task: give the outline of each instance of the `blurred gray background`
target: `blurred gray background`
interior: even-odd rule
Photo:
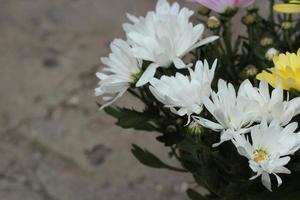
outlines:
[[[114,125],[114,120],[102,112],[98,111],[93,91],[97,83],[94,73],[101,68],[100,57],[105,56],[109,53],[108,45],[110,41],[117,37],[125,38],[121,26],[126,20],[125,13],[129,12],[136,15],[145,15],[146,11],[154,8],[155,0],[1,0],[0,9],[0,129],[0,200],[142,200],[187,199],[184,192],[192,178],[188,175],[162,170],[151,169],[144,166],[134,159],[130,152],[131,143],[138,144],[157,154],[168,162],[167,150],[155,140],[157,134],[137,132],[132,130],[122,130]],[[141,107],[127,95],[118,101],[118,105],[134,106]],[[179,1],[181,5],[188,5],[183,0]],[[196,9],[195,3],[188,6]]]

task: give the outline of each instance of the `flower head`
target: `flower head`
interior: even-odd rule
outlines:
[[[177,2],[171,5],[165,0],[158,0],[156,7],[156,11],[149,11],[145,17],[136,17],[128,14],[128,17],[132,23],[132,24],[127,23],[123,26],[129,40],[135,43],[131,50],[134,56],[137,58],[153,62],[146,70],[137,85],[138,86],[146,84],[154,75],[158,67],[168,67],[173,63],[176,68],[185,68],[186,64],[180,59],[193,49],[211,42],[217,39],[217,36],[213,36],[203,39],[204,25],[200,24],[194,26],[188,19],[195,13],[187,8],[180,8]]]
[[[300,13],[300,0],[289,0],[289,2],[287,3],[282,4],[278,4],[274,5],[274,10],[278,12],[287,13]]]
[[[249,127],[255,119],[255,110],[253,110],[253,102],[243,96],[243,91],[244,87],[240,87],[237,95],[236,92],[232,84],[227,84],[224,80],[220,79],[218,85],[218,93],[212,92],[210,100],[207,96],[203,101],[205,106],[209,112],[213,115],[217,122],[217,123],[211,121],[200,117],[194,117],[194,120],[203,126],[211,129],[215,131],[221,131],[221,135],[220,142],[214,145],[214,147],[226,141],[230,140],[237,134],[243,134],[249,132]]]
[[[109,95],[102,98],[106,102],[101,108],[101,109],[109,105],[115,101],[125,93],[130,86],[130,85],[135,83],[138,79],[139,75],[141,72],[142,61],[137,59],[132,56],[130,49],[130,45],[126,42],[120,39],[116,39],[110,45],[112,52],[109,57],[101,58],[102,63],[106,65],[102,72],[97,72],[96,75],[100,79],[99,86],[95,90],[95,96]]]
[[[270,123],[271,121],[276,120],[282,125],[288,124],[295,115],[299,114],[300,110],[300,98],[295,98],[291,100],[284,100],[283,88],[278,85],[270,94],[269,85],[263,80],[259,83],[259,88],[253,87],[250,81],[246,80],[240,87],[241,92],[241,96],[242,96],[252,102],[253,107],[252,109],[256,114],[253,120],[260,123],[263,119]]]
[[[210,95],[211,87],[211,83],[213,79],[217,62],[216,60],[210,70],[207,61],[202,62],[198,61],[195,66],[195,70],[189,69],[190,76],[185,76],[177,72],[175,76],[163,76],[159,79],[154,78],[150,82],[150,89],[154,96],[167,107],[171,108],[171,111],[181,116],[187,115],[190,116],[193,114],[199,114],[202,110],[203,105],[202,98]]]
[[[228,10],[230,10],[243,7],[247,7],[255,2],[255,0],[190,0],[190,1],[199,3],[200,4],[212,10],[219,13],[224,13]]]
[[[233,141],[240,155],[244,156],[249,159],[249,166],[256,174],[254,177],[250,178],[251,180],[261,176],[261,180],[263,184],[267,189],[271,191],[271,183],[270,176],[272,173],[276,177],[279,187],[282,183],[282,179],[276,174],[284,173],[282,174],[290,174],[291,172],[284,166],[290,161],[290,157],[287,155],[290,155],[297,151],[300,147],[300,137],[299,133],[294,133],[297,128],[297,123],[292,123],[283,128],[280,125],[277,121],[272,121],[269,126],[266,121],[262,121],[262,123],[252,128],[250,136],[251,136],[251,143],[249,138],[245,136],[237,135]]]
[[[269,68],[268,71],[264,71],[261,73],[257,75],[257,79],[261,80],[264,79],[271,85],[272,85],[274,88],[276,84],[281,84],[281,85],[285,90],[289,90],[293,89],[299,91],[300,91],[300,49],[299,49],[297,54],[293,53],[280,54],[279,56],[274,56],[273,61],[275,66],[273,68]]]

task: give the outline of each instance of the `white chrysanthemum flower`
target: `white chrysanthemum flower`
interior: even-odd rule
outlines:
[[[136,44],[132,49],[133,53],[137,58],[153,62],[146,70],[140,80],[138,81],[137,86],[142,86],[152,79],[158,67],[169,67],[173,62],[176,68],[183,68],[187,65],[180,59],[192,50],[198,47],[214,41],[219,37],[213,36],[203,39],[204,25],[200,24],[194,26],[188,19],[195,13],[187,8],[180,8],[177,2],[171,5],[165,0],[158,0],[156,7],[156,11],[151,11],[147,13],[146,17],[136,17],[128,14],[128,18],[133,24],[126,23],[123,26],[129,40]]]
[[[271,191],[271,185],[270,174],[275,175],[279,186],[282,184],[282,180],[277,174],[283,173],[284,174],[290,174],[291,172],[284,166],[290,161],[290,157],[288,156],[296,152],[300,147],[300,137],[299,133],[293,133],[297,129],[298,123],[292,123],[288,125],[283,129],[278,122],[272,121],[269,126],[264,119],[261,124],[253,127],[251,130],[251,140],[245,136],[236,136],[233,142],[237,149],[239,153],[249,159],[249,165],[253,172],[257,173],[254,177],[250,178],[251,180],[261,176],[261,180],[263,184],[267,189]]]
[[[209,97],[211,89],[211,83],[214,77],[214,73],[217,65],[217,61],[216,59],[210,70],[208,64],[206,60],[203,62],[199,61],[196,63],[195,70],[189,69],[190,76],[185,76],[179,73],[174,76],[163,76],[159,79],[153,78],[150,82],[150,89],[154,96],[167,107],[171,108],[171,111],[181,116],[188,115],[189,117],[193,114],[199,114],[202,110],[203,104],[201,99],[205,96]]]
[[[131,48],[129,44],[123,40],[119,39],[115,39],[110,45],[112,52],[109,57],[101,58],[102,63],[108,66],[103,69],[103,73],[97,72],[96,75],[100,80],[99,87],[95,89],[95,96],[109,95],[103,97],[103,100],[107,102],[103,105],[102,105],[101,109],[111,104],[124,94],[130,86],[130,85],[135,83],[139,77],[141,73],[142,61],[137,59],[131,55],[130,47]]]
[[[217,123],[211,121],[200,117],[194,117],[194,120],[203,126],[218,132],[221,131],[221,135],[219,143],[212,145],[215,147],[226,141],[233,139],[235,135],[240,134],[244,134],[250,131],[249,127],[253,122],[255,116],[255,112],[253,110],[253,106],[252,102],[242,96],[241,93],[243,93],[240,88],[237,95],[232,83],[227,84],[224,80],[220,79],[218,83],[218,93],[212,92],[210,100],[207,96],[203,99],[204,105],[207,109],[214,117],[216,119]]]
[[[252,101],[256,104],[253,109],[256,113],[256,117],[255,121],[259,123],[262,119],[266,119],[269,123],[270,122],[275,119],[281,123],[281,125],[285,125],[289,123],[294,116],[300,114],[300,98],[298,97],[293,99],[289,101],[289,100],[285,101],[282,87],[279,85],[273,90],[270,95],[269,86],[266,81],[262,80],[259,85],[259,88],[253,87],[250,81],[246,80],[242,86],[242,93],[241,95],[247,98]]]

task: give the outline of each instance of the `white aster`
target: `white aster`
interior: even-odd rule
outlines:
[[[120,39],[115,39],[110,45],[112,53],[108,55],[110,57],[101,58],[102,63],[106,65],[102,72],[97,72],[96,75],[100,80],[99,85],[95,90],[95,96],[103,96],[103,99],[106,103],[102,105],[101,109],[111,104],[124,94],[130,86],[132,84],[137,80],[135,80],[141,72],[142,62],[143,61],[139,60],[132,56],[130,49],[130,45],[126,42]]]
[[[200,117],[194,117],[194,120],[203,126],[218,132],[221,132],[220,142],[213,145],[215,147],[226,141],[233,139],[235,135],[245,134],[250,131],[249,127],[253,122],[255,114],[253,110],[253,106],[252,102],[245,98],[240,94],[244,93],[241,91],[243,87],[240,88],[237,95],[232,83],[227,84],[224,80],[220,79],[218,83],[218,93],[212,92],[211,95],[211,99],[204,97],[203,101],[206,108],[213,116],[216,119],[217,123]]]
[[[261,176],[261,180],[263,184],[267,189],[271,191],[271,183],[270,176],[271,174],[275,175],[278,183],[278,188],[282,183],[282,179],[276,174],[290,174],[291,172],[284,166],[290,161],[290,157],[288,155],[295,153],[299,149],[300,145],[300,137],[299,133],[294,133],[297,128],[298,124],[296,123],[292,123],[288,125],[284,128],[280,126],[279,122],[275,120],[268,125],[264,119],[261,124],[253,127],[251,130],[251,143],[249,138],[245,136],[236,136],[233,142],[237,149],[239,153],[249,159],[249,166],[256,174],[254,177],[250,178],[251,180]]]
[[[128,14],[128,17],[132,24],[127,23],[123,25],[125,31],[129,40],[136,44],[132,47],[132,52],[137,58],[153,62],[147,69],[137,84],[137,86],[143,85],[150,81],[154,75],[158,67],[169,67],[173,62],[176,68],[183,68],[187,65],[180,59],[193,49],[211,42],[217,39],[217,36],[213,36],[203,39],[204,25],[200,24],[194,26],[188,19],[195,13],[187,8],[180,9],[179,3],[174,3],[171,5],[165,0],[158,0],[156,7],[156,11],[151,11],[147,13],[146,17],[137,17]]]
[[[262,119],[266,119],[270,123],[274,118],[282,124],[280,125],[285,125],[289,123],[294,116],[299,114],[300,110],[300,98],[298,97],[291,100],[284,100],[284,95],[282,87],[280,85],[276,86],[274,90],[273,90],[270,95],[269,86],[266,81],[262,80],[259,85],[259,88],[253,87],[250,81],[246,80],[242,86],[243,96],[254,102],[255,106],[254,105],[253,109],[256,113],[256,117],[255,121],[259,123]]]
[[[210,70],[208,64],[206,60],[203,62],[199,61],[196,63],[195,70],[188,68],[190,76],[185,76],[179,72],[174,76],[163,76],[159,79],[153,78],[150,82],[150,89],[153,95],[161,102],[167,107],[171,108],[171,111],[181,116],[188,115],[190,119],[191,114],[199,114],[202,110],[203,105],[202,100],[204,96],[208,97],[210,95],[211,87],[211,83],[213,79],[217,63],[216,59]]]

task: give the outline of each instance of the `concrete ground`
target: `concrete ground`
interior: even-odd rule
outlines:
[[[104,113],[97,110],[93,89],[97,83],[94,73],[101,68],[99,58],[108,54],[108,44],[114,38],[124,36],[120,25],[126,20],[125,13],[129,12],[138,15],[144,15],[148,9],[153,9],[155,0],[1,0],[0,11],[0,84],[0,200],[142,200],[186,199],[184,191],[192,178],[188,175],[162,170],[150,169],[140,164],[130,153],[131,144],[135,143],[147,148],[167,160],[167,151],[163,146],[155,141],[155,133],[143,133],[130,130],[122,130],[113,124],[114,120]],[[130,97],[126,96],[119,101],[119,105],[135,106],[136,104]]]

